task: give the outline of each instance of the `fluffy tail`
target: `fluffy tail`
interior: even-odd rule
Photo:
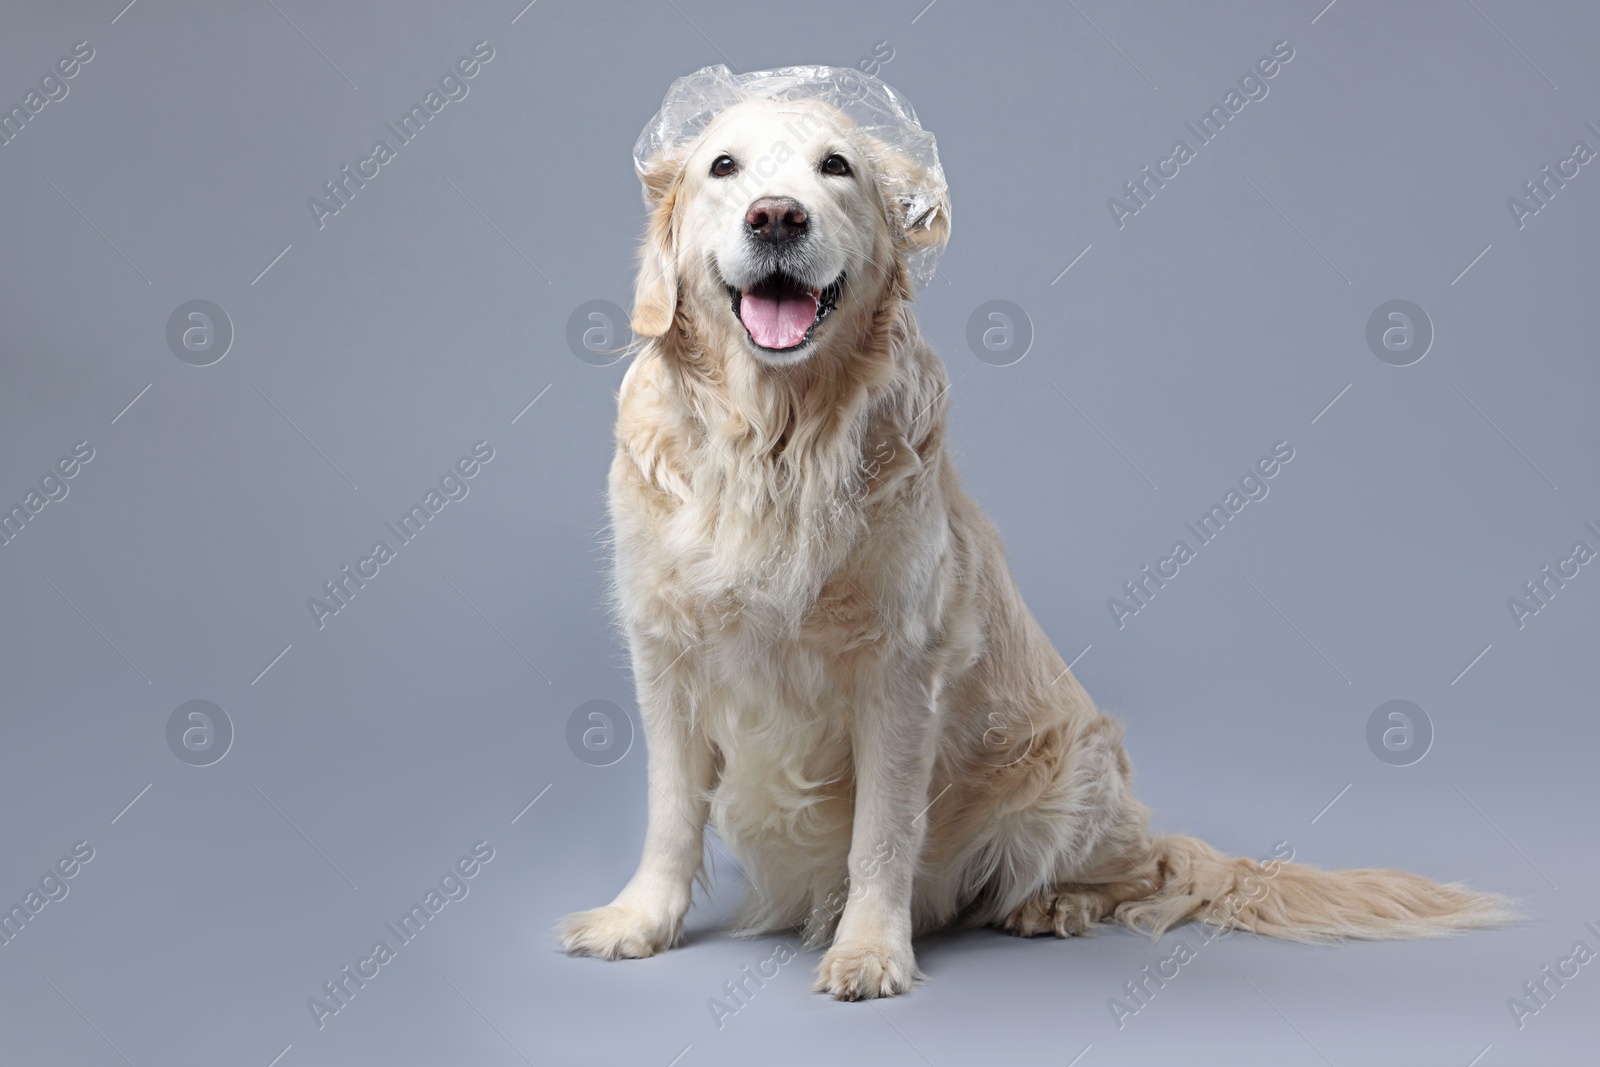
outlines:
[[[1153,895],[1119,904],[1114,911],[1115,920],[1156,937],[1174,925],[1193,920],[1293,941],[1313,943],[1347,939],[1403,939],[1445,936],[1464,929],[1504,925],[1521,917],[1511,898],[1472,890],[1458,884],[1440,884],[1409,872],[1387,869],[1323,870],[1281,859],[1255,860],[1225,856],[1201,840],[1181,835],[1167,835],[1155,841],[1163,880]]]

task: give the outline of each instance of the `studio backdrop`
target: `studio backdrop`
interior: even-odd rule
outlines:
[[[1600,10],[1586,3],[1440,2],[731,2],[18,0],[0,13],[0,914],[0,1062],[21,1065],[803,1064],[1590,1063],[1600,972],[1600,868],[1594,841],[1600,518],[1595,238],[1600,217]],[[567,958],[550,932],[560,915],[608,901],[637,861],[647,799],[644,745],[626,651],[608,607],[605,483],[644,210],[632,150],[674,79],[709,65],[744,73],[795,64],[848,67],[893,85],[935,137],[952,204],[952,238],[914,309],[950,372],[951,441],[967,489],[995,521],[1028,604],[1097,703],[1124,721],[1140,794],[1162,831],[1195,833],[1234,855],[1404,869],[1518,897],[1524,924],[1443,941],[1306,947],[1196,930],[1023,941],[986,929],[918,942],[930,982],[894,1001],[843,1005],[809,990],[818,954],[788,933],[741,941],[723,935],[744,878],[715,838],[682,949],[642,962]]]

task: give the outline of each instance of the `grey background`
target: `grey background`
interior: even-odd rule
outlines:
[[[930,1063],[1135,1064],[1175,1055],[1195,1062],[1507,1064],[1592,1063],[1598,973],[1589,965],[1519,1031],[1505,1002],[1600,920],[1594,829],[1596,568],[1587,567],[1520,631],[1505,602],[1600,522],[1595,421],[1596,163],[1518,230],[1505,202],[1600,122],[1599,10],[1579,3],[976,4],[535,3],[97,2],[9,4],[0,20],[0,103],[11,106],[79,39],[96,55],[0,156],[0,501],[10,506],[81,439],[96,456],[1,552],[0,898],[9,906],[80,839],[96,854],[0,954],[0,1063],[23,1065],[678,1063]],[[604,612],[603,487],[618,366],[585,364],[566,345],[567,317],[586,300],[626,302],[642,212],[628,151],[671,79],[703,65],[869,64],[879,41],[894,53],[881,71],[938,135],[954,201],[954,239],[918,314],[953,371],[953,437],[968,485],[999,525],[1031,606],[1093,695],[1128,723],[1128,746],[1159,825],[1260,857],[1280,840],[1320,866],[1394,865],[1519,896],[1527,924],[1442,942],[1305,948],[1235,936],[1209,946],[1119,1031],[1106,1000],[1192,933],[1023,942],[989,931],[922,941],[928,984],[895,1001],[842,1006],[807,990],[816,953],[803,952],[719,1030],[706,1002],[785,937],[739,942],[718,933],[742,882],[725,855],[681,951],[620,965],[562,957],[548,933],[561,913],[607,902],[636,862],[646,800],[641,745],[608,767],[587,766],[565,742],[573,708],[606,699],[634,714],[627,664]],[[469,889],[319,1031],[305,1003],[479,839],[496,850]],[[480,439],[496,451],[469,489],[320,631],[305,604]],[[1280,439],[1296,456],[1220,537],[1119,631],[1105,604]],[[305,204],[481,39],[496,55],[427,129],[320,231]],[[1121,231],[1105,205],[1281,39],[1296,58]],[[1394,368],[1367,349],[1367,316],[1392,298],[1419,303],[1437,334],[1426,359]],[[967,349],[967,317],[991,298],[1023,307],[1036,336],[1025,360],[995,368]],[[193,298],[225,308],[236,337],[220,363],[194,368],[167,349],[167,317]],[[1365,742],[1368,715],[1391,698],[1415,701],[1436,733],[1420,763],[1386,766]],[[223,706],[236,734],[221,762],[191,767],[167,748],[168,716],[195,698]]]

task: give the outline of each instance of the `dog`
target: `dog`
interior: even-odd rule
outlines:
[[[721,108],[696,136],[666,146],[640,170],[649,211],[630,323],[642,346],[621,382],[608,496],[614,543],[614,595],[631,657],[647,752],[648,822],[638,870],[609,905],[565,917],[557,936],[568,953],[615,959],[649,957],[679,942],[710,821],[752,883],[737,924],[742,933],[798,928],[822,954],[815,987],[844,1001],[900,994],[920,980],[912,937],[938,928],[995,924],[1016,935],[1077,936],[1110,919],[1153,935],[1192,919],[1297,941],[1432,936],[1509,921],[1516,913],[1508,899],[1394,870],[1325,871],[1292,862],[1228,857],[1193,837],[1152,832],[1149,809],[1135,798],[1120,723],[1098,711],[1023,603],[994,528],[960,485],[946,442],[948,374],[913,318],[913,262],[948,241],[951,208],[927,163],[857,124],[828,100],[754,95]],[[902,195],[932,185],[935,199]]]

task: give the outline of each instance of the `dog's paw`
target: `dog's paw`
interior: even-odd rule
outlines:
[[[558,925],[557,937],[568,954],[590,956],[612,960],[628,958],[647,958],[673,946],[681,935],[681,923],[661,921],[627,907],[614,904],[566,916]]]
[[[923,975],[917,968],[913,951],[909,942],[898,945],[887,943],[845,943],[835,943],[824,956],[817,969],[817,976],[813,988],[827,993],[837,999],[851,1001],[897,995],[910,989]]]
[[[1100,901],[1093,895],[1062,890],[1048,890],[1034,896],[1012,912],[1004,921],[1004,930],[1016,936],[1031,937],[1043,934],[1052,934],[1058,938],[1088,935],[1103,917]]]

